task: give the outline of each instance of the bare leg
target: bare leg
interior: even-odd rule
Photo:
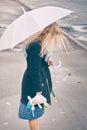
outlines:
[[[39,119],[35,119],[33,120],[29,120],[29,125],[31,130],[39,130]]]

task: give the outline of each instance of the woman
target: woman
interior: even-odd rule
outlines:
[[[52,67],[54,63],[52,60],[49,56],[50,52],[53,51],[53,50],[55,43],[59,43],[57,45],[61,48],[63,45],[66,49],[66,44],[64,43],[68,43],[64,35],[63,36],[63,31],[59,28],[58,24],[55,22],[47,27],[43,30],[37,33],[29,38],[28,39],[25,46],[26,52],[27,68],[24,74],[22,82],[21,100],[20,106],[19,109],[19,117],[23,119],[25,119],[29,121],[29,123],[31,130],[39,130],[39,117],[41,117],[44,113],[44,106],[42,101],[42,108],[40,109],[37,104],[38,104],[38,99],[35,98],[37,94],[38,95],[42,95],[47,99],[47,103],[50,104],[51,104],[50,93],[51,95],[52,89],[52,84],[51,77],[49,69],[50,64]],[[27,96],[30,96],[32,99],[32,101],[35,106],[34,117],[32,114],[31,110],[27,108],[28,99]]]

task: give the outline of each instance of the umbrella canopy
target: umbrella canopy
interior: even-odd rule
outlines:
[[[46,7],[42,7],[37,9],[31,10],[33,11],[26,12],[11,23],[6,29],[2,35],[0,39],[0,50],[10,49],[14,47],[18,44],[26,39],[30,36],[38,32],[39,31],[43,30],[43,29],[52,23],[70,14],[71,13],[73,12],[71,11],[63,8],[52,6],[44,6]]]

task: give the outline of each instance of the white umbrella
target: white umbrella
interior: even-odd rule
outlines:
[[[43,30],[45,27],[54,22],[70,14],[71,13],[73,12],[71,11],[63,8],[52,6],[44,6],[46,7],[42,7],[37,9],[31,10],[33,11],[26,12],[10,24],[4,32],[2,36],[1,35],[0,44],[0,50],[2,50],[9,49],[14,47],[19,43],[23,41],[29,37],[30,36],[38,32],[39,31]]]

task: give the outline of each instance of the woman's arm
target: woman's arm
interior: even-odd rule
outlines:
[[[41,57],[40,56],[41,46],[39,42],[36,42],[31,45],[30,46],[28,50],[27,50],[29,58],[28,56],[28,58],[30,74],[31,74],[32,82],[32,84],[33,82],[32,87],[34,87],[35,92],[39,94],[40,94],[42,90],[42,86],[41,71]]]
[[[54,61],[53,60],[48,53],[47,53],[44,58],[44,60],[48,65],[49,66],[53,66],[54,65]]]

